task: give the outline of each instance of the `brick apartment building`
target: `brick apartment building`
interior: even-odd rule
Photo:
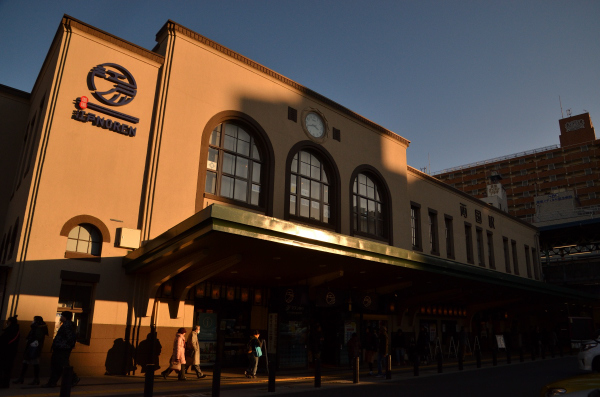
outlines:
[[[536,211],[535,197],[573,191],[575,199],[572,205],[581,208],[592,208],[600,205],[600,185],[599,176],[600,142],[596,137],[594,128],[589,113],[585,113],[559,120],[560,132],[560,144],[540,148],[442,170],[433,176],[456,188],[477,198],[484,199],[488,196],[488,186],[492,175],[500,174],[501,182],[505,189],[509,213],[529,222],[534,222]]]

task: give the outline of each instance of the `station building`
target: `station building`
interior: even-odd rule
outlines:
[[[482,339],[507,331],[548,325],[575,313],[584,313],[595,302],[587,295],[541,282],[537,228],[407,165],[409,140],[365,118],[335,102],[170,20],[156,33],[157,46],[150,51],[64,15],[31,94],[0,85],[0,163],[4,172],[0,174],[0,294],[2,318],[17,314],[22,321],[41,314],[53,330],[61,311],[74,311],[79,342],[70,359],[79,374],[132,373],[155,361],[163,367],[167,364],[176,329],[201,324],[202,364],[243,365],[249,329],[260,329],[279,368],[306,367],[310,359],[310,335],[319,324],[324,332],[323,363],[345,364],[345,342],[354,331],[362,335],[367,326],[386,326],[390,332],[401,328],[410,336],[425,326],[434,344],[450,350],[461,326]],[[49,342],[42,359],[49,360]]]

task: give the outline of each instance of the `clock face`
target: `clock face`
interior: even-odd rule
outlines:
[[[317,113],[311,112],[306,115],[305,120],[305,126],[306,130],[310,133],[310,135],[316,138],[320,138],[324,136],[325,129],[323,120]]]

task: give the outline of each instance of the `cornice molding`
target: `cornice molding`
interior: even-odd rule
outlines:
[[[427,180],[451,191],[459,195],[468,199],[476,202],[485,208],[502,215],[507,217],[523,225],[527,226],[536,230],[537,232],[538,228],[537,227],[525,221],[484,202],[477,198],[471,195],[449,185],[444,182],[421,171],[410,166],[407,166],[407,170],[412,173]]]
[[[330,99],[288,78],[248,58],[201,35],[169,19],[156,35],[156,41],[160,42],[161,37],[168,31],[172,31],[183,35],[199,42],[218,51],[259,71],[321,102],[344,114],[353,118],[365,124],[371,128],[409,147],[410,141],[389,130],[358,114]]]
[[[80,21],[66,14],[62,18],[62,25],[75,28],[125,49],[149,59],[160,64],[164,64],[164,57],[156,53],[134,44]]]

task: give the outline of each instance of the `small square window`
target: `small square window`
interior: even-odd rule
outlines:
[[[583,151],[587,151],[589,150],[588,145],[582,145],[581,148],[582,153]]]
[[[554,157],[554,153],[550,152],[551,153],[547,153],[546,156],[547,159],[552,159]]]
[[[521,170],[520,173],[520,175],[526,175],[527,174],[527,170]]]
[[[587,168],[586,170],[585,168],[585,175],[591,175],[593,172],[591,168]]]
[[[596,199],[596,193],[594,192],[592,192],[588,194],[588,198],[591,199]]]
[[[521,186],[528,186],[529,182],[528,184],[528,180],[524,180],[521,182]]]
[[[582,159],[582,163],[590,163],[591,159],[590,161],[590,157],[585,157],[583,158]]]
[[[555,175],[550,175],[549,177],[549,181],[555,181],[557,180],[557,176]]]
[[[471,181],[471,185],[476,185],[478,183],[476,179],[474,179]]]
[[[477,172],[477,170],[475,169],[471,169],[470,173],[471,175],[475,175]]]
[[[548,170],[552,170],[555,169],[555,164],[548,164]]]
[[[529,191],[525,191],[524,193],[523,191],[523,197],[528,197],[530,196],[530,192]]]
[[[524,164],[526,163],[526,159],[525,158],[521,158],[520,160],[519,158],[519,164]]]
[[[594,185],[594,181],[592,180],[588,180],[590,181],[586,181],[587,188],[588,187],[593,187]]]

